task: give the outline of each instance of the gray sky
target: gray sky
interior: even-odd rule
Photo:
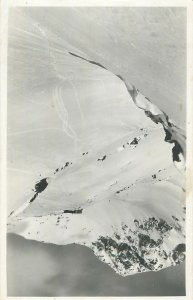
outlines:
[[[27,240],[19,236],[8,234],[8,241],[7,263],[8,271],[8,296],[88,296],[181,296],[185,295],[185,276],[184,263],[179,266],[173,267],[157,272],[150,272],[124,277],[119,276],[109,267],[97,259],[90,249],[79,245],[74,245],[58,246],[51,244],[43,244],[38,242]]]

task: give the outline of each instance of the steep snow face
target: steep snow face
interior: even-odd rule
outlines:
[[[169,121],[168,117],[138,91],[134,87],[128,88],[127,100],[119,104],[124,112],[123,116],[119,111],[118,105],[114,108],[109,98],[101,99],[102,103],[89,103],[93,111],[93,115],[84,114],[84,130],[76,125],[76,130],[70,129],[72,133],[76,131],[76,147],[84,146],[86,150],[70,161],[65,162],[44,178],[35,183],[32,194],[26,195],[27,201],[18,209],[10,213],[8,226],[9,232],[17,233],[29,239],[34,239],[42,242],[60,244],[78,243],[90,247],[98,258],[109,265],[119,274],[123,276],[152,270],[157,271],[169,266],[177,264],[185,258],[185,235],[184,231],[185,211],[183,207],[183,173],[174,166],[174,162],[183,162],[179,155],[184,158],[184,135]],[[54,102],[62,101],[61,87],[54,94]],[[127,121],[127,131],[123,130],[119,123],[124,123],[125,117]],[[182,145],[178,154],[174,155],[176,145]],[[174,136],[169,131],[173,126],[178,134]],[[112,119],[113,114],[118,116]],[[175,143],[173,149],[171,143]]]
[[[36,73],[30,75],[35,88],[35,93],[29,93],[27,99],[19,84],[12,93],[17,97],[17,105],[13,102],[16,116],[14,126],[18,131],[10,132],[8,141],[9,149],[9,168],[13,171],[19,171],[17,187],[11,186],[16,192],[11,196],[22,205],[10,212],[8,219],[8,231],[18,234],[28,239],[63,245],[73,243],[77,243],[91,248],[96,256],[122,276],[148,271],[157,271],[169,266],[178,264],[185,259],[185,202],[184,178],[185,160],[185,136],[182,130],[175,125],[164,112],[148,99],[136,88],[128,83],[122,74],[115,74],[100,62],[88,58],[64,41],[60,44],[57,37],[49,35],[56,43],[40,45],[35,38],[44,36],[48,33],[36,23],[31,33],[32,39],[22,32],[21,45],[30,44],[40,52],[33,51],[32,59],[38,67],[39,58],[41,63],[46,53],[51,62],[48,66],[48,71],[42,81],[46,80],[47,88],[42,90],[43,84],[37,80]],[[21,111],[24,111],[25,123],[21,123]],[[69,50],[61,54],[63,47]],[[61,61],[65,66],[64,71],[60,65]],[[30,86],[30,82],[22,87]],[[55,46],[59,52],[55,51]]]

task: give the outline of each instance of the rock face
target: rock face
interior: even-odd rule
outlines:
[[[14,169],[26,168],[26,178],[22,178],[22,186],[18,192],[14,194],[14,199],[20,199],[21,206],[11,211],[8,218],[8,231],[37,241],[62,245],[77,243],[91,248],[96,256],[122,276],[149,271],[158,271],[169,266],[179,264],[185,258],[185,191],[183,186],[185,179],[185,133],[162,111],[136,88],[125,80],[121,74],[115,74],[100,63],[70,50],[55,57],[52,52],[48,53],[52,60],[50,65],[56,73],[60,65],[55,58],[70,65],[69,72],[72,68],[75,74],[80,74],[74,80],[65,74],[61,76],[61,70],[53,85],[42,93],[38,90],[38,101],[31,96],[26,109],[31,118],[26,118],[26,130],[21,131],[22,137],[27,145],[28,154],[24,153],[17,133],[12,135],[13,140],[9,140],[11,150],[9,156],[10,161],[18,162]],[[37,176],[37,167],[43,178]],[[36,24],[36,34],[40,31]],[[25,104],[22,98],[22,110]],[[26,185],[22,187],[25,179]],[[21,123],[16,126],[22,127]]]
[[[176,227],[172,228],[168,223],[161,219],[158,220],[153,217],[140,223],[137,219],[133,221],[137,224],[136,230],[128,229],[127,225],[123,225],[123,230],[122,234],[124,238],[123,240],[118,234],[114,237],[100,237],[96,242],[92,243],[94,247],[91,247],[96,255],[103,261],[108,263],[119,275],[125,276],[139,272],[154,271],[158,271],[165,267],[178,264],[185,259],[185,245],[184,243],[174,246],[173,250],[168,251],[166,244],[169,240],[175,239],[175,233]],[[179,225],[178,230],[181,231],[181,225]]]

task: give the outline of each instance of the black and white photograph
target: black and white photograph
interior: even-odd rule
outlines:
[[[103,6],[70,5],[64,6],[18,6],[8,7],[7,57],[7,225],[6,259],[7,277],[7,297],[137,297],[186,296],[186,168],[187,74],[187,8],[182,6],[105,6],[105,1]]]

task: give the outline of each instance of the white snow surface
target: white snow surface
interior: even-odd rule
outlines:
[[[74,243],[85,245],[92,249],[95,255],[122,276],[149,271],[158,271],[166,267],[180,263],[184,259],[185,245],[184,223],[185,219],[185,194],[183,186],[185,179],[185,152],[178,154],[179,161],[174,161],[172,150],[176,142],[185,150],[185,136],[182,130],[173,123],[168,125],[165,113],[139,91],[133,96],[127,81],[116,76],[122,75],[120,66],[118,74],[105,65],[105,60],[97,61],[93,59],[91,51],[88,55],[68,40],[62,39],[32,18],[23,14],[17,27],[10,27],[11,44],[9,50],[10,70],[10,82],[8,110],[8,154],[9,204],[8,231],[18,234],[26,238],[42,242],[63,245]],[[81,58],[104,64],[106,70]],[[165,140],[166,134],[164,128],[170,131],[172,137],[169,142]],[[13,71],[14,63],[21,67],[17,74]],[[83,58],[72,56],[69,52],[75,53]],[[153,121],[152,117],[159,118],[158,122]],[[40,190],[42,181],[46,186]],[[147,116],[147,112],[151,113],[151,118]]]

